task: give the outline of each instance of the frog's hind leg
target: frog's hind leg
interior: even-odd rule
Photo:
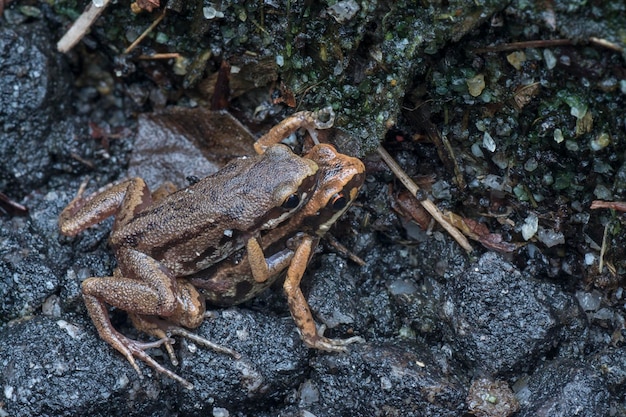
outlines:
[[[170,316],[176,312],[179,303],[177,280],[171,276],[168,270],[155,260],[144,254],[131,249],[121,250],[120,265],[125,270],[116,270],[113,277],[90,278],[84,281],[81,287],[86,306],[100,336],[117,350],[122,353],[140,375],[139,369],[134,358],[140,359],[156,370],[180,382],[187,387],[191,387],[190,383],[160,365],[149,356],[144,350],[172,342],[161,334],[159,341],[147,344],[126,338],[113,327],[108,316],[107,304],[128,312],[137,314]],[[131,276],[141,277],[139,280],[125,277],[125,273]]]
[[[217,344],[186,329],[160,318],[151,316],[143,316],[132,314],[130,316],[134,325],[137,329],[149,334],[161,340],[164,340],[163,344],[168,352],[168,354],[173,365],[179,365],[173,349],[173,342],[170,336],[177,336],[184,337],[194,342],[199,345],[206,347],[216,352],[230,355],[236,359],[240,359],[241,355],[232,349]]]
[[[149,334],[164,342],[162,343],[166,349],[173,365],[179,365],[173,347],[173,341],[170,336],[179,336],[184,337],[202,346],[209,348],[215,352],[227,354],[237,359],[242,356],[232,349],[219,345],[192,332],[182,327],[160,318],[149,316],[142,316],[131,313],[130,317],[136,329]]]
[[[59,225],[62,235],[73,236],[111,216],[117,213],[114,229],[126,223],[135,214],[151,204],[151,197],[146,184],[141,178],[129,178],[106,186],[87,196],[83,195],[87,183],[82,184],[76,196],[59,215]]]
[[[149,355],[145,351],[151,348],[158,347],[164,344],[168,345],[173,342],[167,337],[161,338],[155,342],[145,343],[130,339],[118,332],[112,325],[110,321],[106,305],[93,296],[83,293],[85,304],[101,338],[111,345],[123,355],[133,367],[142,379],[143,375],[134,358],[141,360],[157,371],[179,382],[188,389],[192,389],[193,385],[188,381],[171,371],[165,368],[157,362]]]

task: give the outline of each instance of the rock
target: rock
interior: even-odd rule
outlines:
[[[530,378],[527,385],[518,394],[522,407],[519,417],[532,417],[539,416],[562,417],[578,415],[583,416],[609,416],[609,392],[606,383],[593,368],[581,361],[566,359],[559,359],[554,361],[547,363],[536,371]]]
[[[487,253],[463,273],[457,276],[449,290],[444,307],[445,317],[450,326],[451,332],[448,337],[455,356],[468,365],[493,375],[510,375],[527,369],[561,342],[580,334],[585,325],[584,316],[573,296],[563,293],[560,288],[552,284],[536,280],[526,276],[495,253]]]

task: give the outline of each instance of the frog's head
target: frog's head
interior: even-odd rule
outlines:
[[[333,146],[326,144],[320,144],[313,147],[304,157],[315,162],[319,168],[316,174],[317,182],[311,198],[301,210],[301,215],[305,217],[302,224],[311,232],[321,236],[326,233],[339,217],[343,214],[356,198],[365,178],[365,166],[359,159],[337,152]]]
[[[250,219],[254,219],[255,230],[266,230],[274,228],[299,211],[307,202],[313,193],[317,177],[316,174],[318,167],[314,161],[295,155],[288,146],[281,144],[273,144],[266,149],[264,155],[258,156],[259,162],[253,165],[245,174],[245,178],[242,182],[241,194],[247,194],[251,203],[247,205]],[[254,190],[254,195],[250,190]]]

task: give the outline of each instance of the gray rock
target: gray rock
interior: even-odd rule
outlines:
[[[553,350],[568,337],[567,333],[574,332],[579,336],[585,325],[584,316],[574,297],[563,293],[557,286],[525,276],[512,265],[494,253],[487,253],[456,278],[450,287],[443,311],[452,331],[448,336],[454,354],[469,366],[491,374],[508,375],[527,370],[544,355]]]

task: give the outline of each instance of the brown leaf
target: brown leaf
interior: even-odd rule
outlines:
[[[512,252],[522,245],[514,243],[503,241],[500,234],[490,232],[487,226],[472,219],[462,217],[452,212],[447,212],[445,215],[446,220],[459,229],[464,234],[471,239],[479,242],[486,248],[505,253]]]
[[[427,230],[427,229],[432,218],[429,213],[425,210],[417,199],[407,191],[404,190],[395,196],[391,196],[391,208],[401,216],[414,220],[423,230]],[[390,194],[391,192],[391,186],[390,188]]]
[[[152,12],[154,8],[159,8],[160,6],[160,1],[158,0],[136,0],[136,4],[140,9],[145,10],[149,12]]]
[[[539,91],[540,85],[538,82],[527,85],[518,87],[515,91],[514,100],[515,106],[518,111],[522,109],[536,96]]]

